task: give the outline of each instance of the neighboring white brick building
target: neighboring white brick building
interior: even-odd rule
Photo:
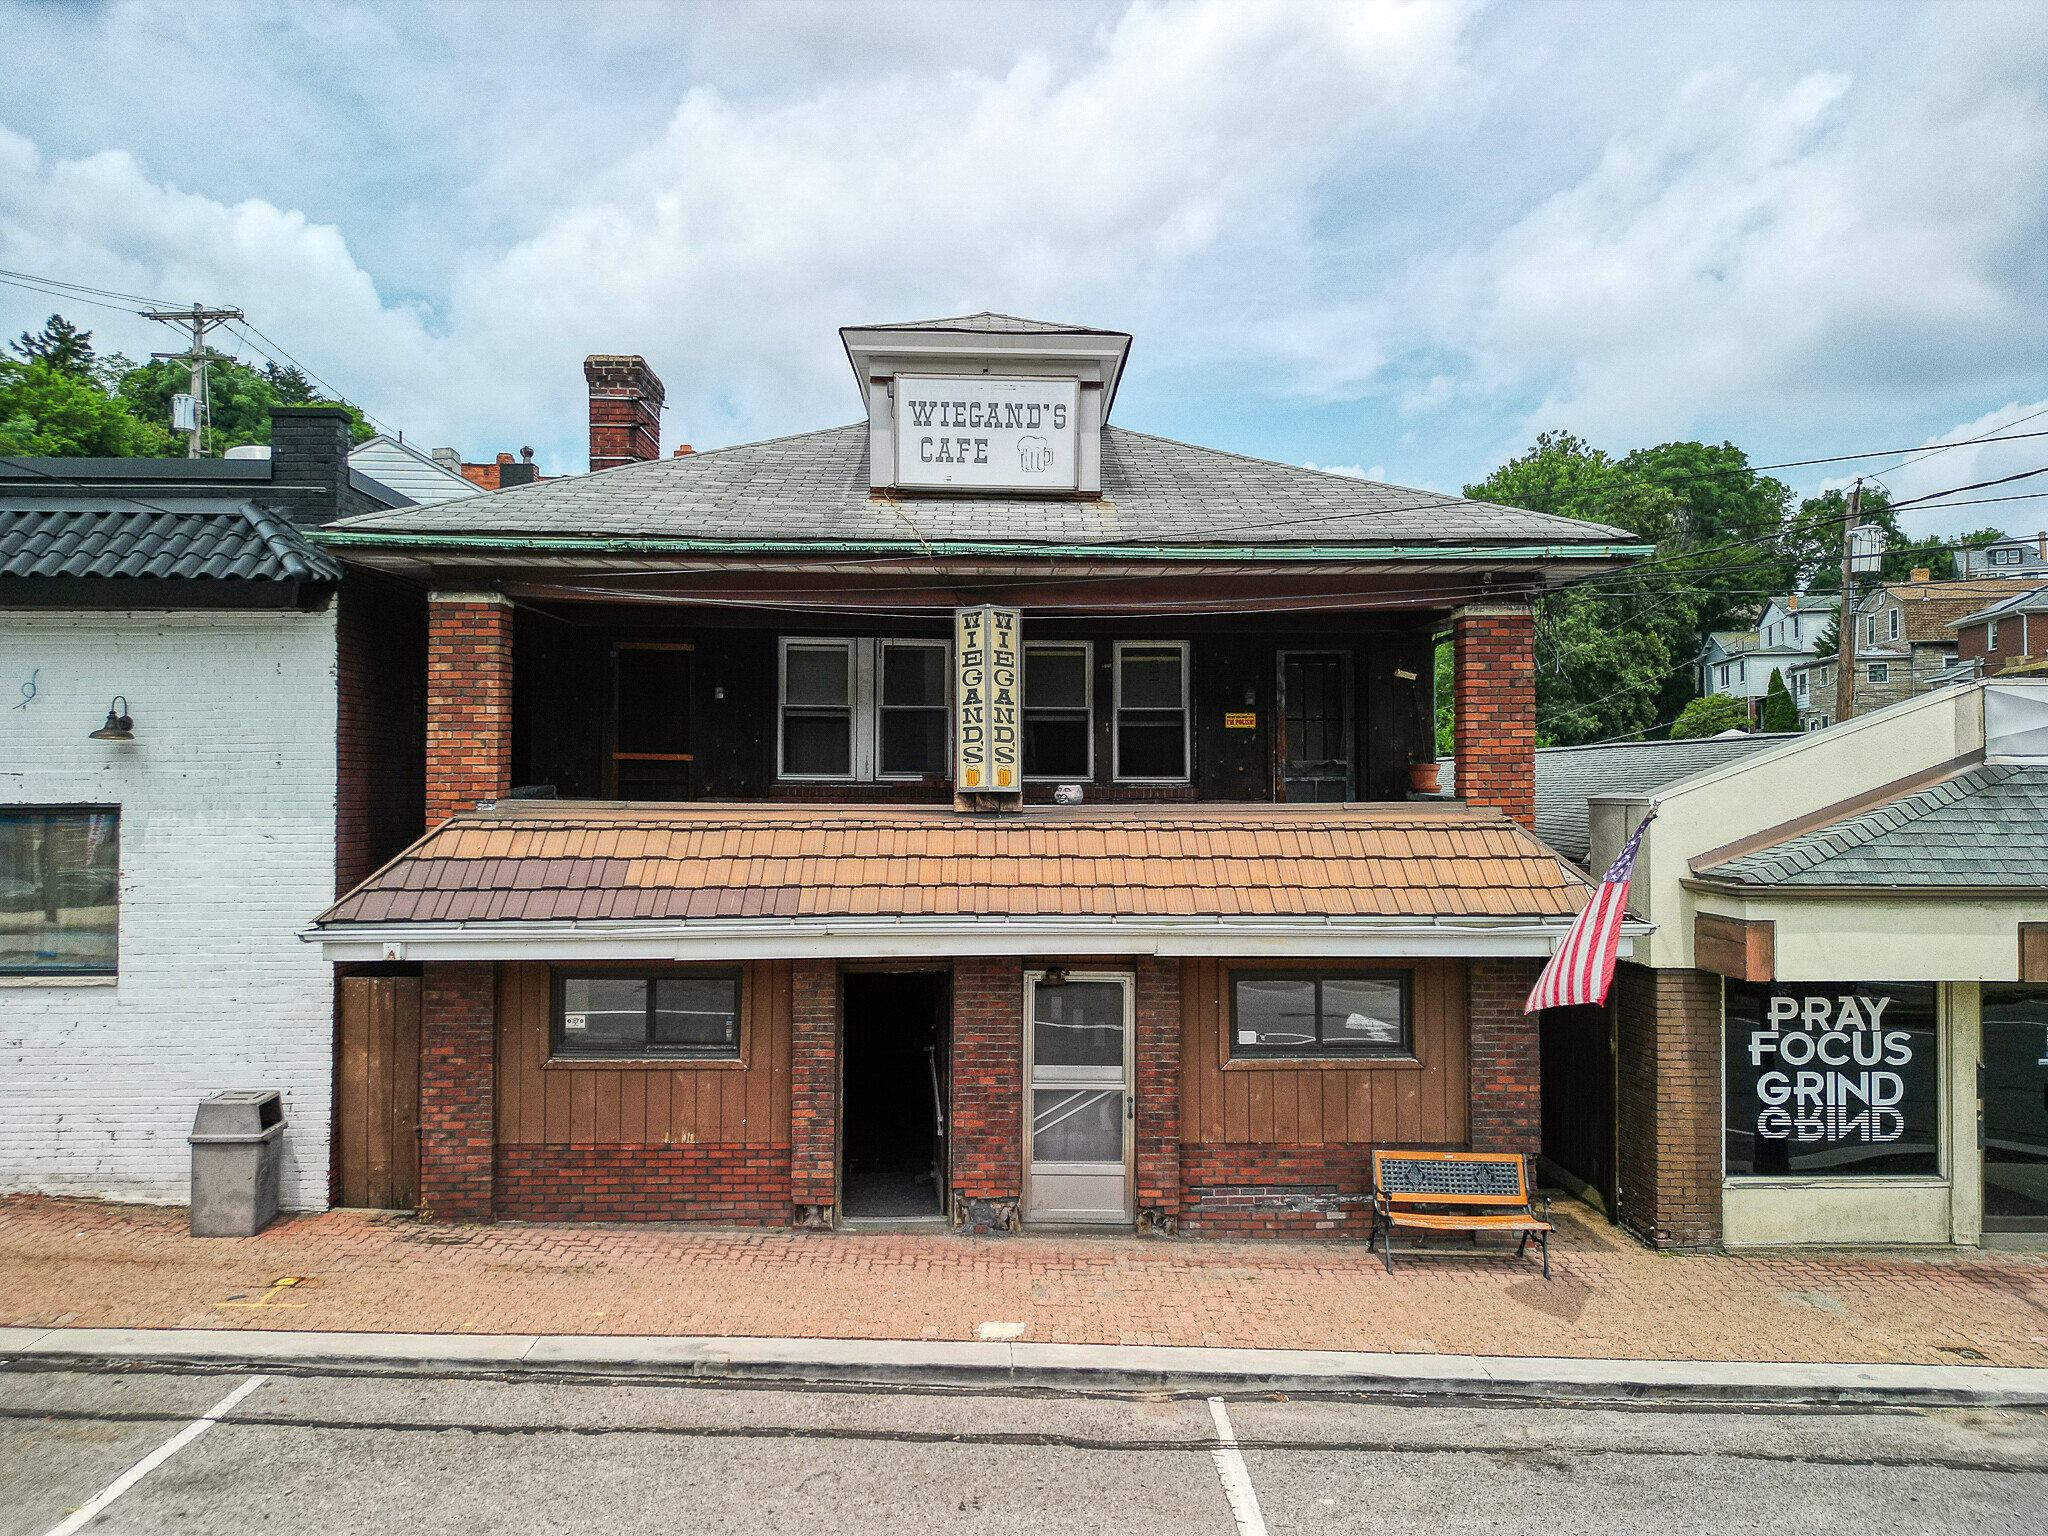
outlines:
[[[331,900],[335,882],[336,747],[335,607],[331,598],[317,611],[0,611],[0,807],[119,807],[118,972],[109,976],[0,976],[0,1192],[34,1191],[180,1203],[188,1196],[188,1130],[199,1098],[226,1087],[276,1087],[286,1095],[284,1205],[305,1210],[327,1205],[333,1047],[332,967],[295,934]],[[115,695],[126,696],[133,742],[91,740]]]

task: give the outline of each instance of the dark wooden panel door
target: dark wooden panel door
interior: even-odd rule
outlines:
[[[339,1175],[338,1203],[346,1208],[412,1209],[418,1204],[418,1123],[421,978],[414,976],[353,976],[340,979],[336,1121]]]
[[[1279,655],[1281,798],[1289,802],[1346,802],[1353,798],[1352,694],[1350,653],[1340,651],[1283,651]]]

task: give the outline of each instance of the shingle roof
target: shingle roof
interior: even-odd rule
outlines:
[[[1985,602],[2003,597],[2010,589],[2008,581],[1979,579],[1936,582],[1888,583],[1877,591],[1898,601],[1903,612],[1902,637],[1910,643],[1952,643],[1955,637],[1947,632],[1950,621],[1974,611]],[[1869,612],[1881,606],[1875,593],[1860,606],[1860,612]],[[1878,645],[1886,643],[1881,635]]]
[[[2048,888],[2048,767],[1986,764],[1971,768],[1928,788],[1869,811],[1697,872],[1705,877],[1753,885],[1790,886],[1968,886]]]
[[[342,573],[333,557],[309,544],[284,513],[261,510],[248,502],[225,500],[173,501],[161,510],[126,501],[109,504],[70,498],[40,506],[0,503],[0,578],[39,577],[147,578],[332,582]]]
[[[2031,587],[2015,592],[2004,600],[1948,621],[1945,627],[1956,628],[2019,612],[2048,611],[2048,587]]]
[[[1036,808],[996,816],[930,808],[705,804],[617,806],[507,802],[497,808],[453,817],[319,918],[322,927],[359,923],[881,916],[1336,918],[1353,917],[1541,919],[1569,917],[1583,904],[1590,888],[1523,829],[1497,812],[1407,805]]]
[[[1680,781],[1739,758],[1801,739],[1798,733],[1761,733],[1737,736],[1540,749],[1535,754],[1536,831],[1547,843],[1570,858],[1584,862],[1590,853],[1589,797],[1596,795],[1650,795]]]
[[[1037,320],[984,311],[969,315],[919,321],[852,326],[846,329],[861,331],[902,331],[941,330],[1001,334],[1030,334],[1053,333],[1098,335],[1120,335],[1124,333],[1089,327]]]
[[[677,458],[647,461],[427,507],[368,514],[329,525],[337,532],[693,540],[750,544],[781,542],[926,546],[950,543],[1045,545],[1183,545],[1572,544],[1595,547],[1636,542],[1624,529],[1279,464],[1110,427],[1102,429],[1102,500],[887,498],[871,496],[867,465],[868,427],[857,424]]]

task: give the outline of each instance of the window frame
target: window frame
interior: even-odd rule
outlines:
[[[943,637],[886,636],[873,638],[873,735],[872,780],[876,782],[918,783],[928,776],[927,772],[885,771],[882,765],[883,740],[882,725],[889,709],[921,713],[936,709],[941,715],[945,738],[944,760],[937,771],[951,780],[955,770],[952,641]],[[942,701],[937,705],[890,705],[885,702],[886,656],[891,648],[938,650],[941,658]]]
[[[0,804],[0,817],[15,818],[42,817],[85,817],[111,815],[115,842],[113,872],[113,960],[110,965],[49,967],[0,965],[0,982],[17,983],[38,981],[84,983],[117,981],[121,973],[122,864],[120,843],[122,812],[121,804],[91,803],[51,804]]]
[[[1135,640],[1115,640],[1112,655],[1112,765],[1114,782],[1123,784],[1186,785],[1194,782],[1193,768],[1191,642],[1184,640]],[[1184,772],[1178,776],[1142,776],[1125,774],[1122,766],[1121,731],[1124,716],[1122,661],[1127,649],[1157,650],[1176,649],[1181,656],[1181,703],[1178,711],[1182,724]],[[1135,712],[1164,715],[1174,711],[1144,705]]]
[[[1900,638],[1902,626],[1902,616],[1900,608],[1894,607],[1888,610],[1888,641],[1895,642]]]
[[[547,1064],[576,1066],[651,1063],[688,1066],[746,1063],[748,996],[743,965],[681,969],[671,966],[629,965],[550,966]],[[663,980],[727,980],[734,987],[734,1028],[731,1048],[661,1047],[644,1037],[638,1051],[577,1051],[564,1049],[565,985],[570,980],[607,981],[638,980],[648,982],[645,1034],[651,1035],[656,982]]]
[[[1084,719],[1086,747],[1086,768],[1079,782],[1092,783],[1095,778],[1095,755],[1094,680],[1095,646],[1092,640],[1043,640],[1022,642],[1020,653],[1023,664],[1023,676],[1020,682],[1020,722],[1027,730],[1033,711],[1028,702],[1028,688],[1030,653],[1036,650],[1055,650],[1078,651],[1083,659],[1084,701],[1080,711]],[[1074,776],[1062,774],[1035,774],[1024,772],[1023,781],[1029,783],[1075,782]],[[1070,717],[1076,712],[1071,709],[1041,709],[1038,714]],[[1020,764],[1024,755],[1020,740]]]
[[[1241,968],[1225,967],[1228,1002],[1225,1065],[1299,1062],[1355,1062],[1381,1065],[1418,1063],[1414,1004],[1416,971],[1411,967],[1379,967],[1361,968],[1321,967]],[[1314,1046],[1264,1047],[1240,1044],[1239,993],[1243,981],[1310,981],[1316,985],[1315,1008],[1318,1039]],[[1320,1038],[1323,1012],[1322,987],[1328,981],[1390,980],[1398,983],[1401,1003],[1401,1041],[1395,1045],[1326,1043]]]
[[[1872,685],[1888,685],[1891,680],[1889,676],[1889,662],[1874,661],[1867,664],[1867,682]]]
[[[1998,641],[1999,621],[1994,617],[1986,622],[1986,636],[1985,645],[1987,652],[1997,651]]]
[[[881,771],[881,725],[884,708],[940,709],[945,716],[947,741],[944,764],[938,771],[949,778],[953,773],[957,748],[953,726],[953,659],[951,639],[939,636],[871,636],[785,634],[777,636],[776,751],[776,783],[920,783],[927,774]],[[787,701],[787,658],[791,648],[842,648],[848,656],[849,771],[844,773],[804,773],[788,771],[786,759],[786,725],[791,707]],[[941,706],[883,706],[883,656],[891,646],[919,647],[941,651],[945,698]],[[795,706],[799,709],[823,710],[824,706]]]

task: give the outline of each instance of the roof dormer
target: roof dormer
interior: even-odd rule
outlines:
[[[841,334],[867,406],[871,490],[950,496],[984,493],[1095,497],[1101,495],[1101,439],[1132,337],[1124,333],[984,313],[929,321],[842,328]]]

